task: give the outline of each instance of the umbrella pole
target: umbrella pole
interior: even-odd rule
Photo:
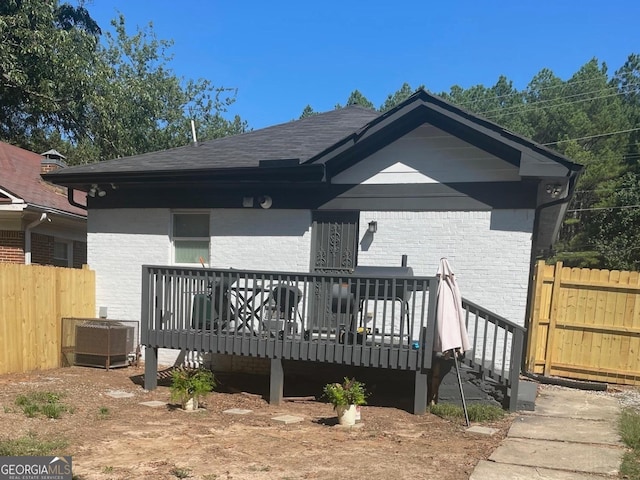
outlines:
[[[470,425],[465,397],[464,395],[460,372],[457,358],[457,354],[454,348],[452,351],[457,377],[458,383],[461,396],[464,414],[465,416],[466,426],[469,427]]]

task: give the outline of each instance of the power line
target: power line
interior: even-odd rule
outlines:
[[[524,103],[520,105],[514,105],[506,107],[502,107],[482,112],[480,114],[485,114],[497,111],[510,113],[509,110],[519,109],[530,106],[536,108],[539,104],[561,101],[572,98],[608,91],[615,88],[610,86],[601,89],[578,93],[551,99],[547,99]],[[581,99],[571,103],[576,103],[580,101],[592,99],[605,98],[612,96],[625,95],[632,92],[626,91],[621,91],[614,94],[610,94],[605,96],[601,96],[590,98]],[[622,88],[626,89],[632,87],[635,89],[640,87],[640,84],[631,84]],[[498,97],[494,97],[489,99],[490,100]]]
[[[544,146],[555,145],[553,144],[563,143],[571,141],[585,140],[595,138],[620,134],[633,132],[636,131],[640,131],[640,127],[631,129],[605,133],[570,139],[561,140],[542,144]]]
[[[621,209],[633,209],[640,208],[640,204],[636,204],[638,205],[625,205],[621,206],[603,207],[595,207],[576,209],[567,210],[567,212],[571,212],[592,211],[608,210]]]
[[[536,107],[537,102],[509,107],[490,110],[483,112],[479,112],[480,115],[485,115],[494,112],[502,112],[508,109],[513,109],[513,111],[505,111],[502,116],[508,116],[521,113],[525,111],[545,110],[547,108],[571,105],[582,102],[608,98],[626,94],[630,92],[620,92],[611,94],[579,99],[574,101],[561,103],[556,103],[540,107]]]
[[[601,81],[601,78],[593,78],[589,79],[572,81],[571,80],[563,81],[559,79],[562,83],[558,85],[554,85],[535,89],[536,92],[540,92],[552,90],[559,88],[563,88],[570,87],[576,85],[590,82]],[[501,95],[493,97],[491,97],[495,99],[500,98],[505,98],[524,95],[532,90],[528,90],[529,86],[527,86],[523,91],[519,91]],[[479,103],[484,101],[484,99],[478,99],[465,102],[458,103],[459,106],[472,104]],[[484,87],[488,90],[493,87]],[[471,89],[466,89],[467,92]]]

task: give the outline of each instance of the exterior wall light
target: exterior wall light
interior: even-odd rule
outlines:
[[[546,187],[546,191],[551,197],[555,198],[557,197],[561,194],[562,190],[562,185],[558,184],[547,184]]]
[[[377,221],[371,221],[368,223],[368,227],[367,231],[372,234],[373,234],[377,232]]]

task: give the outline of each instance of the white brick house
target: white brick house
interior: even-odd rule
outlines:
[[[187,264],[198,267],[201,258],[208,267],[307,272],[314,269],[322,224],[333,220],[352,226],[355,237],[351,238],[354,265],[398,266],[404,254],[416,275],[435,275],[440,258],[447,257],[455,270],[464,297],[520,325],[524,325],[532,257],[552,245],[581,167],[555,152],[467,112],[421,90],[399,106],[383,114],[354,106],[247,133],[169,150],[61,170],[46,177],[52,182],[88,192],[88,263],[96,272],[98,306],[108,307],[109,317],[127,320],[140,320],[141,266]],[[369,223],[376,222],[376,233],[369,232]]]

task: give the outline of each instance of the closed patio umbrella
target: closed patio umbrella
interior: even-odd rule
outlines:
[[[441,353],[445,354],[449,352],[454,361],[461,398],[467,426],[470,424],[460,374],[457,357],[471,348],[465,323],[465,317],[462,305],[462,299],[456,278],[446,258],[441,258],[437,276],[439,280],[438,284],[436,310],[436,336],[434,340],[434,351],[437,355]]]
[[[434,344],[434,352],[447,352],[451,350],[457,350],[461,353],[470,349],[470,344],[465,324],[465,318],[462,306],[462,299],[455,276],[446,258],[441,258],[437,276],[439,280],[437,294],[436,324],[437,332]]]

